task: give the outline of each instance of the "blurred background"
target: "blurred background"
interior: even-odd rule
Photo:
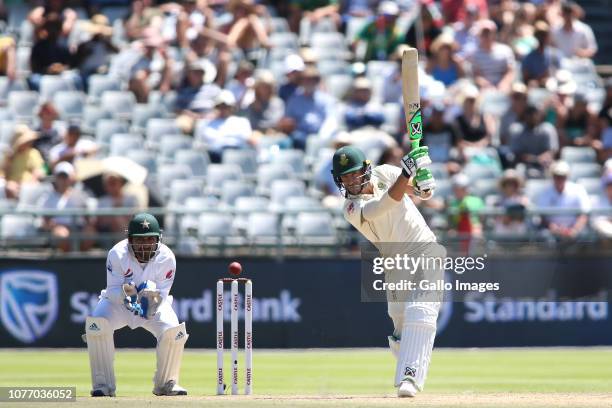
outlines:
[[[163,221],[163,239],[179,257],[179,276],[174,287],[180,317],[213,330],[207,307],[214,278],[224,275],[227,259],[243,259],[247,275],[255,276],[255,295],[270,300],[254,320],[268,326],[261,344],[272,346],[384,346],[385,306],[359,303],[360,235],[341,217],[342,198],[330,175],[333,150],[351,143],[363,149],[373,164],[397,164],[408,148],[401,96],[400,57],[406,47],[418,47],[425,144],[429,147],[438,188],[432,201],[415,201],[439,239],[457,254],[494,254],[514,267],[530,269],[532,257],[546,258],[538,267],[547,270],[609,270],[612,233],[612,72],[611,1],[409,0],[307,0],[273,1],[238,0],[130,1],[111,0],[51,1],[0,1],[0,268],[0,304],[11,296],[27,301],[21,279],[55,289],[37,301],[53,310],[52,293],[58,298],[54,317],[65,321],[37,331],[7,313],[2,321],[12,336],[2,336],[2,345],[79,345],[77,337],[66,339],[63,328],[81,323],[103,285],[105,252],[125,235],[126,223],[134,212],[146,209]],[[611,344],[606,299],[590,314],[576,306],[569,321],[537,325],[528,314],[484,337],[464,334],[475,325],[500,324],[494,319],[473,320],[447,309],[442,346]],[[376,329],[366,333],[343,319],[356,311]],[[347,287],[340,303],[331,288],[323,288],[328,280]],[[567,287],[589,279],[561,282]],[[206,336],[193,344],[207,347]]]

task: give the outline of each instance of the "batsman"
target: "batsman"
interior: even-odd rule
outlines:
[[[402,168],[384,164],[373,168],[362,151],[353,146],[346,146],[337,150],[333,157],[332,175],[336,184],[346,199],[343,208],[344,217],[377,248],[381,255],[392,257],[399,247],[408,256],[445,257],[446,253],[443,247],[437,244],[435,236],[412,201],[408,196],[415,196],[423,200],[429,200],[433,195],[436,185],[433,175],[428,167],[431,163],[427,146],[419,146],[422,129],[416,70],[407,70],[411,65],[417,66],[413,55],[405,55],[402,68],[405,73],[413,73],[412,83],[404,82],[404,95],[411,148],[410,152],[402,158]],[[436,330],[436,322],[442,299],[441,295],[425,297],[417,291],[409,293],[386,289],[389,315],[393,321],[394,329],[393,335],[388,337],[390,348],[397,360],[394,385],[398,388],[398,397],[413,397],[423,389],[432,353]],[[405,278],[405,271],[385,270],[385,281],[399,281]],[[428,271],[430,278],[443,278],[443,270]]]
[[[153,379],[154,385],[153,394],[170,396],[187,394],[186,390],[179,385],[179,374],[184,346],[188,337],[184,323],[179,324],[178,318],[172,307],[173,298],[169,293],[175,277],[176,261],[173,252],[161,242],[162,234],[158,221],[152,214],[141,213],[134,216],[129,222],[126,239],[119,242],[108,253],[106,266],[107,284],[106,289],[102,290],[99,301],[91,316],[86,319],[85,335],[89,356],[92,381],[92,389],[91,393],[92,397],[115,396],[116,387],[114,371],[114,331],[127,325],[132,329],[143,327],[155,336],[157,343],[157,368]]]

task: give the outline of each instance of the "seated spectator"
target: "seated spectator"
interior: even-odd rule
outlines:
[[[51,102],[47,102],[40,106],[38,114],[39,124],[36,130],[38,133],[38,137],[33,146],[38,149],[45,161],[49,163],[49,153],[52,147],[60,143],[65,130],[64,126],[58,121],[59,115],[53,104]]]
[[[272,46],[269,41],[267,28],[262,19],[257,13],[257,6],[253,0],[229,0],[227,7],[228,11],[234,18],[227,30],[228,40],[228,46],[232,49],[238,49],[242,51],[246,60],[252,63],[256,63],[260,58],[263,49],[268,49]]]
[[[440,3],[444,19],[448,23],[455,23],[462,22],[469,28],[476,19],[488,17],[488,13],[489,13],[487,1],[483,0],[471,0],[467,1],[459,0],[442,0]]]
[[[353,41],[352,47],[355,51],[360,41],[364,41],[366,50],[363,59],[364,62],[375,60],[383,61],[388,59],[393,53],[398,45],[400,45],[403,41],[402,35],[397,24],[397,20],[400,12],[399,7],[394,1],[383,1],[379,4],[377,15],[373,21],[364,26],[362,30],[357,34],[357,38]]]
[[[521,83],[513,83],[510,98],[510,105],[508,109],[501,117],[499,127],[499,136],[501,144],[504,145],[508,144],[510,128],[514,123],[524,120],[524,114],[527,107],[528,100],[527,95],[527,87]]]
[[[112,30],[107,17],[101,14],[91,16],[91,20],[84,26],[84,30],[92,37],[88,40],[81,43],[78,47],[74,56],[74,65],[79,71],[84,89],[87,91],[89,77],[94,74],[105,74],[109,71],[111,56],[120,51],[111,43]]]
[[[61,23],[61,28],[60,33],[63,38],[68,38],[78,19],[77,13],[62,0],[44,0],[42,5],[33,8],[28,15],[28,21],[33,25],[36,30],[44,26],[45,22],[50,18],[49,16],[53,14],[57,15]]]
[[[587,214],[591,207],[589,197],[584,188],[580,185],[567,180],[571,170],[569,164],[563,161],[556,161],[550,167],[551,172],[553,179],[551,185],[536,198],[536,205],[541,208],[560,209],[574,209],[579,213],[570,215],[553,215],[544,217],[543,224],[553,236],[559,239],[575,239],[583,232],[588,220]]]
[[[322,0],[318,1],[296,0],[292,0],[288,2],[289,4],[289,10],[288,20],[291,31],[298,33],[300,30],[300,23],[304,17],[311,23],[316,23],[325,18],[331,18],[337,27],[340,25],[339,4],[339,0]]]
[[[310,134],[318,134],[327,119],[331,116],[333,100],[326,94],[318,90],[320,79],[320,75],[317,69],[313,67],[307,67],[302,75],[301,86],[289,100],[286,105],[285,118],[282,119],[279,130],[291,136],[295,148],[305,149],[306,139]]]
[[[6,35],[2,35],[0,38],[0,76],[6,76],[11,81],[16,80],[16,47],[15,40],[10,36]]]
[[[446,108],[444,104],[437,102],[426,108],[424,112],[426,116],[423,121],[424,125],[423,134],[423,144],[429,147],[429,154],[433,162],[447,163],[453,159],[456,161],[459,159],[457,147],[458,149],[459,136],[456,128],[447,123],[444,116]]]
[[[456,117],[454,126],[457,130],[459,140],[458,144],[461,151],[467,147],[485,147],[490,144],[491,138],[484,115],[478,110],[478,103],[479,91],[473,86],[465,86],[463,90],[462,100],[462,109],[460,114]]]
[[[279,96],[283,101],[286,104],[291,97],[299,87],[301,80],[301,76],[305,66],[303,59],[297,54],[287,55],[284,62],[285,68],[286,82],[279,87]]]
[[[243,99],[248,90],[252,87],[253,79],[254,65],[248,61],[243,60],[239,64],[234,77],[224,88],[232,92],[237,102],[237,107],[242,107]]]
[[[595,37],[591,28],[586,24],[577,19],[576,12],[577,5],[573,2],[564,2],[561,7],[561,11],[563,24],[553,28],[552,33],[553,44],[557,47],[565,58],[571,58],[575,57],[584,58],[592,58],[596,53],[598,48]]]
[[[475,51],[468,57],[471,63],[475,82],[482,89],[492,88],[500,90],[505,92],[509,92],[515,76],[515,60],[513,52],[507,45],[495,41],[497,31],[497,27],[493,21],[489,20],[484,20],[479,23],[478,29],[479,37],[479,44]]]
[[[421,24],[418,29],[422,30],[420,35],[417,35],[417,24],[412,24],[406,33],[404,43],[417,48],[424,50],[427,57],[431,56],[431,45],[442,32],[441,29],[443,22],[440,18],[441,17],[436,5],[432,2],[422,2],[420,18]],[[433,18],[435,14],[438,18]]]
[[[269,132],[273,132],[279,120],[283,117],[284,111],[284,103],[275,93],[275,80],[273,74],[269,71],[261,71],[257,76],[253,88],[253,93],[254,99],[242,113],[248,119],[253,130],[263,135]]]
[[[18,197],[19,192],[19,188],[22,183],[38,183],[45,175],[45,162],[38,150],[33,147],[34,143],[38,138],[37,134],[26,125],[16,125],[10,151],[5,155],[2,170],[3,175],[6,180],[6,189],[11,197]]]
[[[551,46],[551,38],[548,24],[542,21],[538,21],[535,25],[535,31],[534,35],[538,43],[537,47],[527,54],[523,59],[521,65],[523,81],[530,86],[539,87],[544,87],[549,79],[554,76],[556,70],[559,69],[561,57],[559,51],[555,48]]]
[[[215,70],[215,77],[211,73],[212,81],[221,86],[226,83],[228,66],[232,59],[231,54],[224,42],[223,34],[211,29],[205,30],[210,33],[208,36],[200,33],[192,40],[187,48],[185,59],[186,65],[188,65],[199,60],[203,60],[210,61],[211,65]]]
[[[522,191],[524,180],[515,169],[506,169],[499,180],[499,194],[500,192],[499,200],[495,203],[497,206],[504,207],[515,204],[519,204],[526,207],[529,205],[529,201]]]
[[[73,188],[75,177],[75,171],[73,166],[67,162],[59,162],[53,172],[54,177],[53,186],[54,190],[40,199],[39,207],[43,210],[59,210],[82,209],[86,209],[86,198],[83,193]],[[70,239],[72,234],[77,233],[93,236],[95,231],[90,220],[83,217],[66,216],[47,216],[43,217],[42,229],[50,233],[52,238],[60,250],[67,252],[71,250],[71,244]],[[92,242],[88,240],[81,240],[81,245],[80,250],[85,251],[91,248]]]
[[[97,209],[124,208],[138,208],[138,199],[134,196],[125,194],[123,188],[127,182],[121,175],[114,173],[105,173],[102,178],[105,194],[98,199]],[[122,233],[125,229],[126,222],[129,222],[130,216],[127,215],[123,216],[102,216],[97,218],[96,223],[96,228],[98,232],[107,233]]]
[[[366,126],[371,126],[378,127],[384,123],[385,118],[383,109],[381,105],[371,100],[372,92],[372,87],[370,81],[364,77],[359,77],[354,80],[344,115],[344,120],[349,131],[353,130]]]
[[[606,95],[601,109],[599,112],[599,120],[598,127],[600,134],[599,139],[601,144],[598,148],[600,155],[600,161],[604,162],[612,157],[612,79],[608,78],[605,83]]]
[[[536,10],[536,6],[531,3],[520,3],[514,11],[510,13],[512,19],[505,23],[501,30],[499,37],[500,41],[509,45],[514,52],[517,58],[521,59],[530,52],[537,46],[537,42],[534,36],[534,25]]]
[[[217,85],[212,83],[204,83],[207,76],[207,71],[215,69],[208,61],[204,60],[191,62],[187,67],[185,77],[177,91],[176,107],[179,125],[184,133],[191,134],[196,120],[211,112],[214,108],[214,101],[221,91]]]
[[[573,104],[568,110],[567,116],[564,117],[558,127],[559,131],[559,138],[561,146],[591,146],[593,143],[594,126],[596,126],[595,115],[588,110],[588,102],[584,93],[579,92],[574,95],[573,100]]]
[[[235,98],[231,92],[227,90],[222,90],[215,99],[215,116],[209,120],[200,120],[196,125],[195,134],[195,138],[206,146],[212,161],[217,163],[221,161],[222,153],[224,149],[233,148],[244,148],[248,146],[252,131],[249,121],[245,118],[234,115],[234,111],[236,108],[236,102]]]
[[[458,45],[458,50],[457,54],[460,58],[464,58],[474,52],[478,45],[478,38],[475,34],[474,26],[475,26],[480,18],[488,18],[488,12],[485,0],[480,3],[484,5],[484,10],[480,10],[475,4],[469,4],[465,5],[465,14],[464,12],[460,18],[451,20],[445,19],[446,22],[455,21],[451,26],[452,28],[454,39]],[[443,4],[443,12],[447,12]],[[457,0],[449,0],[453,2]]]
[[[161,37],[155,34],[151,34],[144,38],[142,44],[144,48],[141,57],[130,69],[129,90],[133,92],[138,103],[147,103],[150,90],[159,89],[162,93],[169,91],[171,87],[172,71],[172,60],[169,55],[167,47]]]
[[[524,121],[513,124],[510,129],[509,147],[514,156],[515,163],[524,163],[530,173],[530,176],[541,176],[543,173],[548,168],[559,148],[559,144],[557,132],[554,126],[549,123],[543,121],[542,112],[534,105],[529,104],[525,112],[525,117]]]
[[[52,169],[60,162],[65,162],[74,163],[75,160],[93,155],[98,152],[99,146],[93,140],[81,138],[81,131],[79,126],[75,125],[71,125],[65,133],[63,142],[60,143],[51,148],[49,152],[49,164]]]
[[[179,8],[163,9],[166,15],[171,14],[176,20],[176,31],[175,35],[177,43],[184,49],[188,48],[190,43],[200,36],[205,37],[200,34],[204,31],[214,31],[215,23],[213,10],[208,6],[208,2],[204,2],[195,0],[182,0]],[[161,7],[168,7],[173,3],[166,3]]]
[[[449,226],[453,232],[459,235],[460,238],[479,237],[482,235],[482,225],[478,214],[484,207],[484,203],[480,197],[469,194],[469,186],[471,182],[467,175],[459,173],[452,177],[453,196],[449,199],[448,208],[450,215],[450,219]]]
[[[505,211],[504,215],[498,216],[495,219],[493,230],[495,234],[506,236],[519,236],[527,233],[528,227],[526,220],[526,210],[529,204],[529,200],[522,192],[523,180],[516,170],[512,169],[508,169],[503,174],[499,181],[499,188],[500,194],[495,203],[495,207],[501,208]]]
[[[127,37],[129,41],[134,41],[143,37],[145,30],[149,27],[161,27],[163,16],[162,11],[158,8],[153,6],[153,0],[132,0],[130,13],[126,17],[124,21],[124,25]]]
[[[612,172],[609,172],[602,177],[602,183],[604,190],[603,195],[601,195],[595,205],[596,209],[607,209],[609,210],[607,214],[600,214],[593,217],[591,224],[593,228],[599,236],[608,240],[612,240]]]
[[[46,18],[43,26],[37,32],[37,39],[32,48],[30,62],[32,72],[28,79],[30,88],[34,90],[39,90],[40,82],[43,75],[59,75],[69,70],[72,59],[72,55],[67,45],[66,40],[61,38],[62,23],[57,14],[51,13]]]
[[[457,46],[453,38],[447,35],[441,35],[431,44],[431,56],[427,61],[427,66],[426,71],[435,79],[443,83],[447,87],[451,86],[459,79],[464,77],[463,62],[456,54]]]

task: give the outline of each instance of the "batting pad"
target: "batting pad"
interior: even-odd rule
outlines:
[[[185,343],[188,337],[184,322],[177,326],[166,330],[162,335],[157,347],[157,368],[154,380],[154,385],[156,389],[161,389],[167,382],[172,380],[177,385],[179,381],[180,366]]]
[[[105,394],[114,396],[116,387],[114,370],[113,366],[114,362],[114,350],[113,332],[107,319],[100,317],[88,317],[86,320],[86,337],[90,363],[92,382],[92,386],[94,390],[102,390]]]
[[[399,355],[396,368],[395,382],[395,386],[399,386],[401,382],[407,378],[411,379],[419,391],[423,389],[429,366],[436,332],[436,322],[440,304],[435,302],[425,303],[416,302],[412,303],[410,302],[406,304],[404,322],[401,337]]]

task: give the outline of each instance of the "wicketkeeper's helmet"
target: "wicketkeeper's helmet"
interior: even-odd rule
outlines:
[[[132,251],[137,260],[141,262],[147,262],[155,256],[159,248],[162,238],[162,231],[156,218],[152,215],[148,213],[139,213],[132,218],[129,223],[127,232],[129,244]],[[150,237],[152,236],[158,238],[154,244],[134,244],[132,238],[135,237]]]

